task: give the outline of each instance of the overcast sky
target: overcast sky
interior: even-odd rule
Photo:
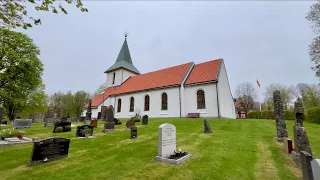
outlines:
[[[315,35],[305,17],[311,5],[316,2],[308,1],[277,2],[255,1],[230,1],[226,2],[218,1],[207,1],[203,2],[189,1],[185,2],[155,1],[150,2],[126,1],[115,2],[107,1],[84,1],[84,5],[89,9],[89,13],[83,13],[71,5],[64,6],[68,11],[68,15],[43,12],[31,13],[42,19],[42,24],[24,32],[31,37],[41,50],[41,59],[45,67],[43,78],[48,93],[84,90],[90,92],[94,92],[96,88],[106,80],[106,76],[103,72],[114,63],[124,40],[124,33],[127,29],[129,33],[128,43],[134,65],[143,73],[189,62],[199,63],[222,57],[225,61],[230,85],[233,93],[237,84],[248,81],[256,84],[256,77],[260,82],[261,86],[260,95],[260,101],[266,85],[273,83],[279,83],[288,85],[300,83],[319,83],[319,79],[315,77],[311,68],[312,64],[308,55],[308,47]]]

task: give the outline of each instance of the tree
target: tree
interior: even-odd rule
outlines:
[[[55,0],[2,0],[0,2],[0,26],[9,27],[11,28],[22,27],[25,29],[32,27],[33,24],[37,25],[41,24],[41,19],[38,19],[33,17],[29,15],[27,10],[26,5],[33,7],[34,7],[35,10],[40,11],[50,11],[56,14],[58,14],[58,10],[59,10],[65,14],[67,14],[66,10],[63,6],[60,0],[57,1]],[[83,3],[79,0],[63,0],[68,4],[73,4],[83,12],[88,12],[88,9],[83,7]],[[27,20],[25,19],[29,19],[29,21]]]
[[[74,94],[73,103],[74,111],[76,112],[76,116],[80,118],[81,117],[81,113],[84,106],[89,100],[90,94],[83,91],[79,91]]]
[[[314,70],[317,77],[320,77],[320,36],[318,36],[314,38],[310,46],[309,47],[309,56],[311,57],[311,61],[316,65],[311,68]],[[318,1],[317,3],[312,5],[310,8],[310,10],[306,18],[311,22],[312,26],[312,28],[316,34],[319,34],[320,32],[320,2]]]
[[[103,91],[104,93],[104,91],[107,87],[107,82],[104,82],[104,83],[100,85],[94,93],[94,95],[93,93],[94,97],[102,93]]]
[[[281,94],[282,103],[284,108],[284,110],[288,110],[288,108],[289,108],[294,96],[294,94],[292,90],[293,89],[284,85],[278,84],[270,84],[270,85],[266,87],[265,94],[265,100],[264,100],[268,110],[273,110],[274,107],[273,102],[273,92],[277,90],[279,90]]]
[[[6,115],[12,120],[14,111],[16,110],[20,110],[24,107],[27,102],[29,95],[39,87],[42,83],[41,77],[43,70],[43,64],[38,58],[40,51],[37,46],[33,44],[33,40],[23,33],[11,31],[7,29],[0,27],[0,102],[3,102]]]
[[[253,108],[254,104],[254,100],[257,96],[256,90],[254,87],[253,83],[247,82],[245,82],[237,85],[235,93],[240,106],[245,112],[246,113],[251,109]]]

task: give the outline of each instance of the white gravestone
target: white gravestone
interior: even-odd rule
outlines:
[[[158,131],[158,156],[163,157],[168,157],[173,154],[176,149],[176,128],[174,125],[170,124],[163,124],[159,126]]]
[[[312,171],[314,180],[319,180],[320,178],[320,159],[313,159],[311,162]]]

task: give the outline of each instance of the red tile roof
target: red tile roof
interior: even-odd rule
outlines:
[[[131,77],[125,81],[122,85],[113,87],[107,88],[104,93],[97,96],[92,100],[92,106],[96,107],[97,106],[103,101],[103,96],[106,98],[112,95],[121,94],[139,91],[163,87],[179,85],[187,72],[192,63],[188,63],[160,70],[139,75],[138,75]]]
[[[222,59],[216,59],[218,60],[214,60],[210,61],[195,65],[187,79],[185,83],[185,85],[197,83],[212,81],[216,80],[218,76],[221,60]]]

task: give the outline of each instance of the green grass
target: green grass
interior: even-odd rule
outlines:
[[[99,126],[94,133],[100,137],[92,139],[74,139],[76,127],[72,127],[72,131],[64,133],[52,133],[53,127],[44,128],[42,124],[33,124],[30,129],[25,129],[27,138],[38,137],[43,138],[57,136],[71,138],[69,157],[49,163],[31,167],[26,167],[32,153],[32,145],[22,145],[4,148],[0,148],[0,179],[12,179],[16,180],[23,179],[41,179],[45,180],[56,179],[74,179],[78,180],[85,179],[113,179],[135,179],[139,180],[148,179],[182,179],[186,180],[191,179],[219,179],[237,180],[242,179],[246,180],[255,179],[301,179],[301,170],[294,167],[289,155],[284,154],[280,143],[276,143],[273,139],[276,135],[275,122],[271,120],[243,120],[209,119],[213,134],[203,134],[203,119],[167,118],[169,119],[149,119],[149,126],[142,126],[141,123],[136,123],[138,128],[138,139],[130,140],[130,131],[126,129],[124,120],[122,125],[116,127],[116,131],[108,134],[102,133],[103,122],[99,122]],[[155,162],[154,158],[157,154],[157,138],[158,126],[163,123],[173,123],[177,129],[177,148],[192,154],[191,158],[178,166]],[[318,134],[320,125],[304,122],[306,127],[314,156],[320,157],[320,138]],[[287,121],[288,132],[291,139],[293,134],[293,121]],[[72,123],[79,125],[80,123]]]

